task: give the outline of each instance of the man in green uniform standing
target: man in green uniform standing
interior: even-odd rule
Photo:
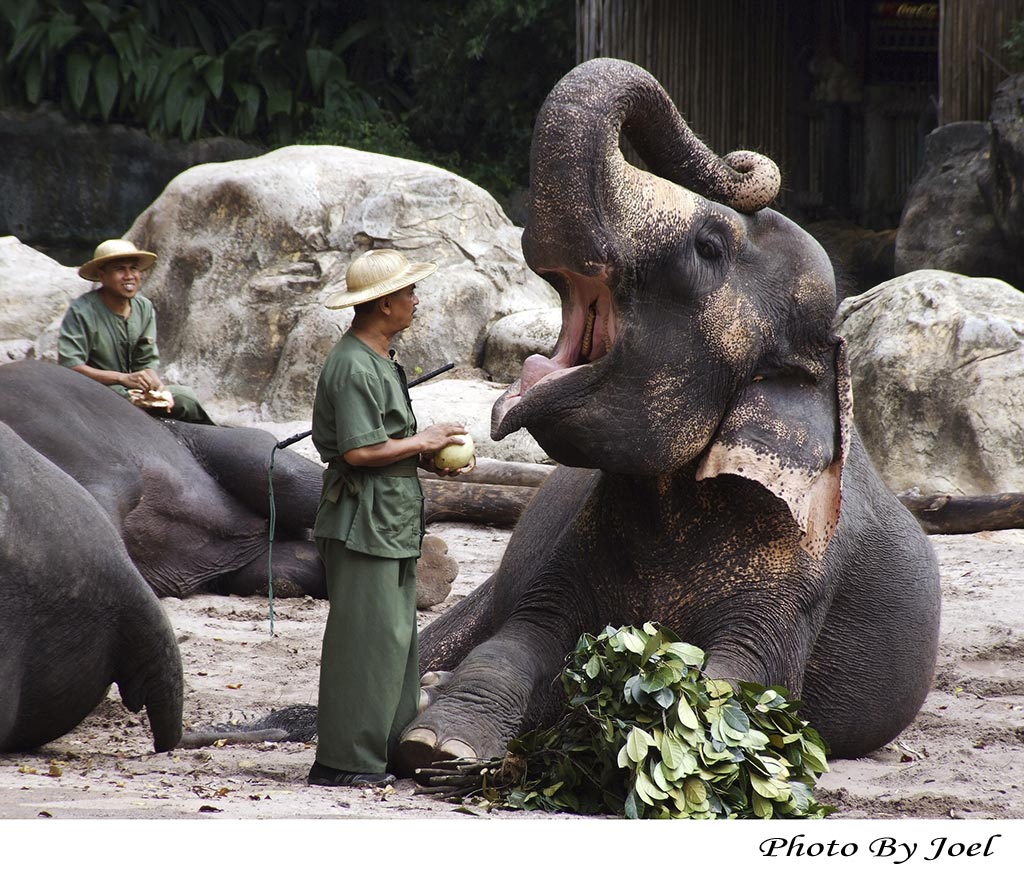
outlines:
[[[154,308],[150,300],[139,294],[142,273],[155,263],[156,254],[138,250],[129,240],[106,240],[95,249],[94,258],[79,268],[79,276],[101,283],[99,287],[78,297],[70,306],[62,321],[58,343],[58,362],[113,389],[147,411],[194,423],[213,424],[190,388],[179,385],[165,386],[155,370],[159,365]]]
[[[403,371],[389,346],[393,335],[411,325],[418,302],[414,284],[435,271],[434,263],[411,264],[396,250],[374,250],[355,258],[347,271],[346,288],[325,302],[328,308],[355,307],[352,325],[329,353],[317,384],[312,420],[312,439],[322,460],[328,463],[313,534],[325,566],[330,607],[323,641],[319,690],[317,755],[308,777],[308,784],[357,787],[385,785],[396,780],[390,770],[400,732],[416,715],[419,696],[419,673],[416,619],[415,571],[423,533],[423,496],[417,475],[417,466],[433,470],[432,454],[449,444],[462,443],[463,425],[441,422],[418,432]]]

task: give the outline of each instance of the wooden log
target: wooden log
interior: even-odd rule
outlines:
[[[1024,528],[1024,492],[967,496],[936,495],[926,496],[902,494],[897,497],[920,522],[925,532],[929,534],[960,534],[994,530]]]
[[[556,466],[539,464],[512,462],[478,456],[476,468],[469,473],[457,476],[454,480],[420,470],[420,478],[426,480],[443,480],[459,483],[474,483],[497,484],[509,486],[539,487]]]
[[[527,504],[536,492],[535,487],[464,483],[455,480],[423,479],[422,484],[425,500],[425,516],[427,523],[439,521],[454,521],[508,527],[514,526]]]

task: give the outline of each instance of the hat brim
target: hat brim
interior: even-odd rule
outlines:
[[[438,266],[433,263],[412,263],[401,273],[371,286],[350,292],[343,280],[341,284],[344,288],[331,294],[323,305],[329,309],[342,309],[386,296],[416,283],[435,272]]]
[[[146,251],[136,250],[95,258],[81,266],[78,270],[78,275],[84,279],[92,281],[102,280],[98,273],[98,269],[108,262],[117,260],[130,259],[136,259],[139,263],[139,269],[143,271],[148,270],[155,262],[157,258],[156,254]]]

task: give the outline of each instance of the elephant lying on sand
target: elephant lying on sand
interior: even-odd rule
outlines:
[[[275,437],[261,429],[205,426],[156,418],[131,405],[101,385],[65,368],[32,359],[0,366],[0,418],[28,443],[86,488],[115,525],[140,573],[159,596],[184,597],[201,590],[246,595],[266,593],[268,573],[268,468]],[[327,597],[322,564],[306,532],[312,529],[321,491],[322,467],[289,450],[277,451],[274,464],[275,534],[273,553],[275,595]],[[434,604],[447,596],[458,565],[445,555],[448,547],[438,538],[426,538],[418,571],[417,589],[419,608]],[[428,519],[461,518],[489,508],[448,495],[448,484],[427,483]]]
[[[0,751],[19,751],[45,744],[77,726],[102,699],[111,683],[117,683],[125,706],[136,712],[145,705],[157,752],[175,748],[182,733],[182,668],[174,632],[157,599],[133,565],[116,530],[87,491],[0,422],[0,716]],[[70,526],[68,521],[88,521],[88,526]]]
[[[159,596],[183,597],[202,589],[245,594],[267,592],[267,467],[275,438],[258,429],[216,427],[157,420],[101,385],[66,368],[32,359],[0,366],[0,416],[23,440],[85,487],[114,524],[139,572]],[[326,596],[322,568],[313,545],[302,531],[312,527],[320,490],[320,467],[288,450],[276,454],[274,488],[278,519],[273,555],[275,593]]]
[[[890,741],[912,720],[930,688],[936,652],[940,602],[937,561],[919,526],[878,479],[854,427],[844,343],[830,332],[836,301],[833,271],[821,247],[795,224],[766,207],[778,191],[778,171],[770,160],[748,152],[718,158],[692,135],[665,93],[645,70],[624,62],[601,58],[574,69],[555,87],[538,116],[532,149],[530,218],[522,239],[527,262],[558,289],[562,299],[563,327],[552,357],[528,357],[520,378],[493,406],[494,439],[525,427],[562,466],[547,480],[521,518],[496,574],[427,629],[421,638],[421,667],[439,671],[427,691],[430,704],[404,732],[401,751],[407,769],[450,757],[497,757],[511,736],[552,716],[558,705],[553,681],[581,632],[657,620],[708,653],[711,676],[784,685],[805,701],[804,715],[820,730],[837,758],[861,755]],[[618,147],[624,133],[652,172],[626,164]]]

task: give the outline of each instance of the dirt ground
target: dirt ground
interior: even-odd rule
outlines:
[[[1022,819],[1024,810],[1024,530],[931,538],[942,566],[944,600],[940,659],[933,691],[915,722],[893,743],[868,758],[836,762],[817,787],[818,798],[837,807],[834,819]],[[337,818],[494,820],[549,819],[553,816],[502,811],[488,814],[478,807],[459,808],[415,793],[415,784],[407,779],[386,790],[335,790],[305,786],[304,778],[315,753],[312,745],[289,742],[236,745],[154,754],[144,717],[127,713],[114,688],[90,718],[71,733],[31,753],[0,756],[0,819],[333,819]],[[311,599],[275,600],[275,634],[270,636],[267,600],[199,595],[185,600],[167,599],[162,602],[178,632],[184,667],[186,727],[253,718],[284,705],[315,702],[320,642],[327,606]],[[444,604],[419,614],[422,627],[483,581],[499,560],[510,533],[506,530],[458,524],[438,524],[430,529],[445,538],[461,569],[452,594]]]

